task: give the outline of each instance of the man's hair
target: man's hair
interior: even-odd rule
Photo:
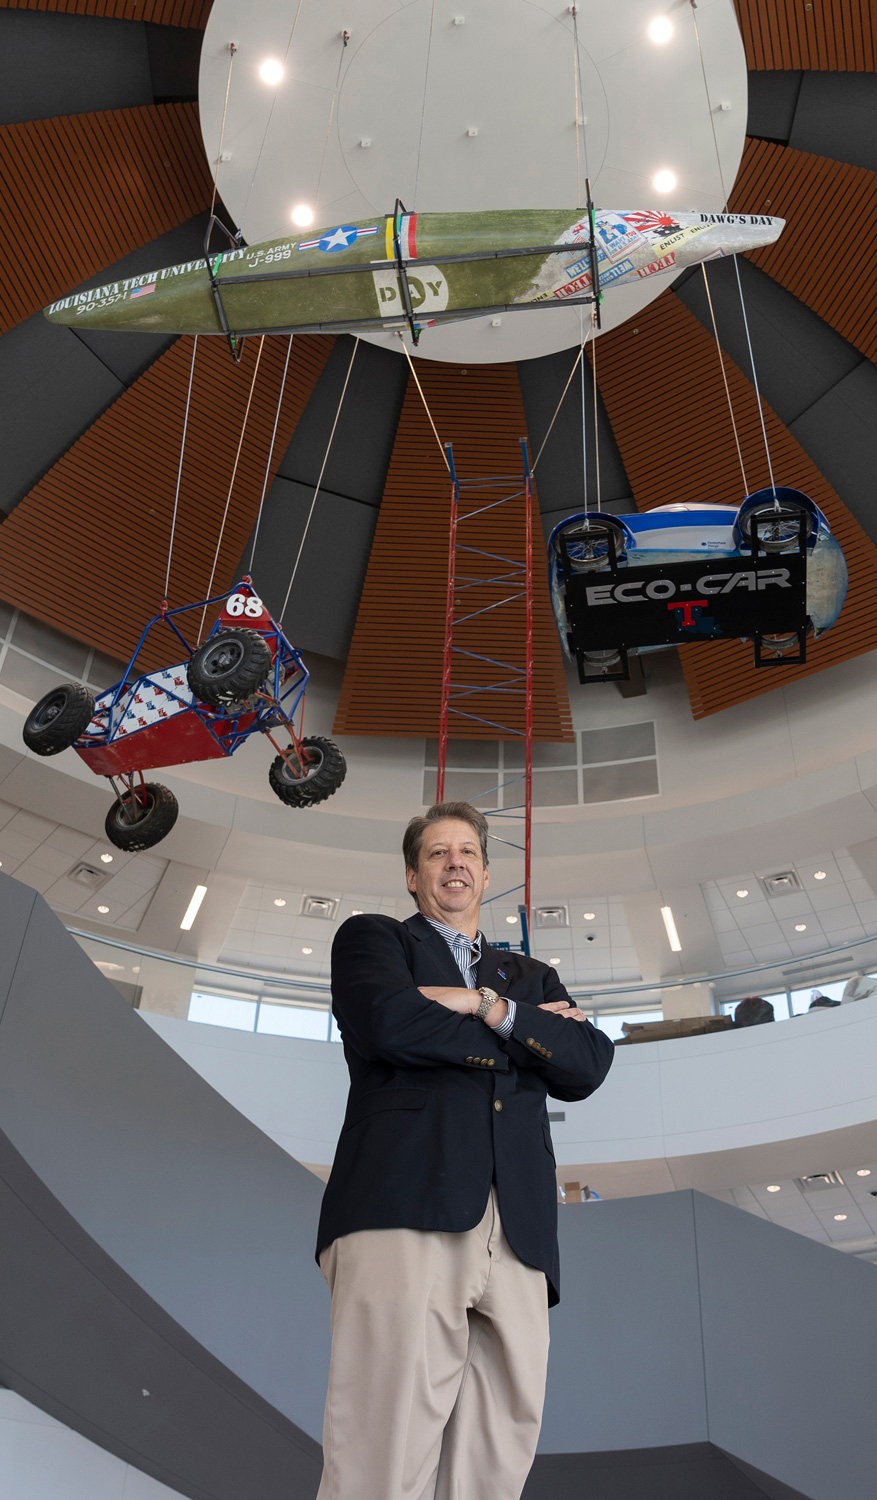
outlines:
[[[435,804],[425,814],[411,818],[403,838],[403,855],[406,868],[417,870],[420,852],[427,827],[435,822],[452,819],[468,823],[478,838],[484,867],[489,864],[487,847],[488,823],[484,815],[469,803],[460,801]],[[412,893],[416,902],[416,893]]]

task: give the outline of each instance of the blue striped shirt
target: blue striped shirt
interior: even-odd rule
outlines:
[[[481,957],[482,935],[479,931],[474,939],[439,921],[426,917],[426,919],[445,941],[449,947],[468,988],[472,989],[476,988],[476,970]],[[492,1029],[497,1035],[505,1038],[511,1036],[516,1014],[516,1003],[512,1000],[507,998],[508,1013],[499,1025]]]

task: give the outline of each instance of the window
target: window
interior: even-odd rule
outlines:
[[[619,1014],[597,1013],[595,1020],[596,1026],[614,1041],[621,1040],[624,1036],[622,1029],[623,1023],[643,1023],[663,1020],[663,1013],[660,1009],[644,1012]]]
[[[264,1002],[260,1004],[256,1031],[261,1034],[276,1035],[326,1041],[328,1036],[329,1012],[324,1008],[286,1005]]]
[[[257,1002],[229,997],[192,992],[190,999],[188,1019],[192,1021],[252,1032],[255,1027]]]
[[[777,1021],[789,1018],[788,997],[786,991],[774,994],[767,994],[761,997],[774,1006],[774,1017]],[[733,1017],[734,1013],[742,998],[742,996],[730,1001],[724,1001],[720,1003],[720,1014]]]
[[[811,1001],[816,993],[822,994],[830,999],[840,1001],[847,981],[844,980],[826,984],[813,983],[804,989],[790,991],[791,1011],[793,1015],[806,1014],[809,1010]]]

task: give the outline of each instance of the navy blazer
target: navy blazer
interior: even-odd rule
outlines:
[[[403,923],[379,914],[352,917],[339,928],[332,950],[332,1009],[341,1030],[351,1082],[346,1114],[322,1205],[316,1254],[340,1236],[364,1229],[403,1228],[460,1232],[475,1227],[483,1217],[494,1178],[505,1236],[520,1259],[546,1273],[550,1306],[558,1301],[557,1188],[545,1096],[571,1101],[587,1098],[605,1078],[615,1053],[612,1042],[596,1028],[537,1008],[548,1000],[570,1000],[555,971],[535,959],[483,945],[476,980],[517,1001],[513,1034],[506,1040],[473,1016],[462,1016],[421,995],[418,986],[466,986],[445,939],[418,913]]]

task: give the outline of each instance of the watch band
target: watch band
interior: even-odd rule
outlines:
[[[496,991],[486,986],[481,986],[479,991],[483,998],[475,1014],[476,1019],[484,1021],[488,1013],[496,1002],[501,998]]]

